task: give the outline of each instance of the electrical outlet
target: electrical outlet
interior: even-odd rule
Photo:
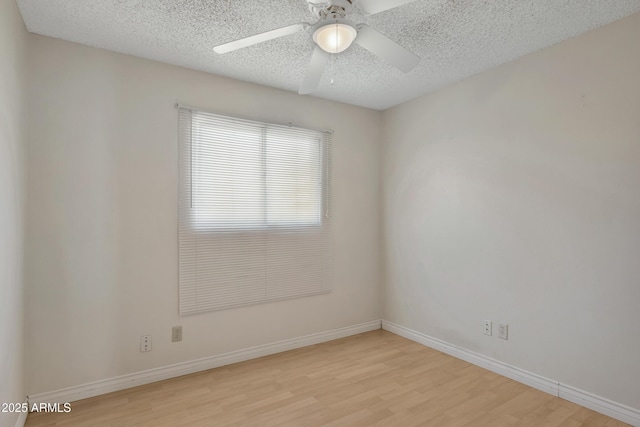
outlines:
[[[483,323],[483,333],[486,335],[491,336],[492,334],[492,322],[489,320],[484,320]]]
[[[146,352],[151,351],[152,347],[152,339],[151,335],[144,335],[140,337],[140,351],[142,352]]]
[[[172,342],[175,342],[182,341],[182,326],[174,326],[172,329]]]
[[[508,324],[498,324],[498,337],[505,340],[508,340]]]

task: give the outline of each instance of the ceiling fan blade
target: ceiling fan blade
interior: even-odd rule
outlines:
[[[221,54],[227,53],[233,51],[256,44],[288,35],[301,31],[309,27],[310,24],[306,23],[299,23],[258,34],[216,46],[213,49],[216,53]]]
[[[386,61],[391,65],[406,73],[415,67],[421,61],[419,57],[405,48],[374,29],[365,24],[361,24],[358,28],[358,33],[355,42]]]
[[[309,94],[315,91],[318,86],[326,64],[329,58],[330,54],[316,45],[315,49],[313,52],[309,66],[299,91],[301,95]]]
[[[417,0],[359,0],[359,8],[363,11],[368,14],[374,14],[388,10],[407,4],[411,3]]]

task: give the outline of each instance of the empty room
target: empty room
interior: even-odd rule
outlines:
[[[0,0],[0,427],[83,426],[423,426],[446,427],[505,426],[640,426],[640,0]]]

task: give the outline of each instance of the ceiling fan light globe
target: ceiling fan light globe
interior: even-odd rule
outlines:
[[[329,53],[339,53],[347,49],[354,41],[357,35],[356,29],[350,25],[342,23],[332,23],[320,27],[314,32],[313,37],[314,42],[324,50]]]

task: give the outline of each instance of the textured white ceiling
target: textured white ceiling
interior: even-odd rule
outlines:
[[[355,44],[346,51],[333,57],[328,64],[315,96],[376,109],[385,109],[469,76],[639,11],[640,0],[420,0],[370,17],[358,12],[347,17],[355,22],[368,24],[420,56],[422,60],[416,68],[406,75]],[[29,31],[40,34],[297,92],[308,65],[313,48],[310,30],[222,55],[213,52],[212,47],[218,44],[301,21],[316,22],[303,0],[17,0]]]

